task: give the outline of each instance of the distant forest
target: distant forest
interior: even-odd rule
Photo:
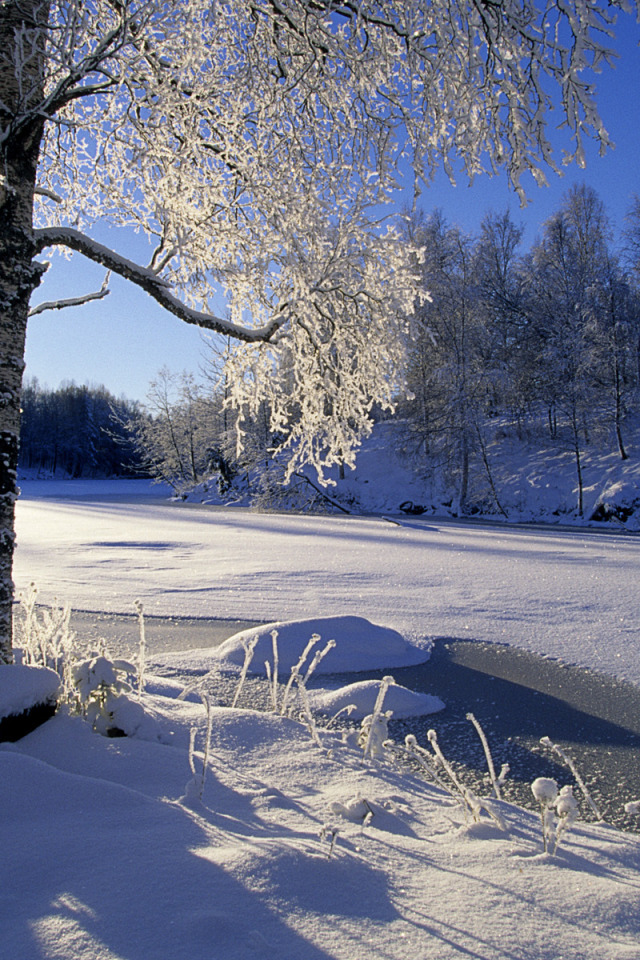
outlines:
[[[140,473],[140,460],[125,424],[139,413],[137,405],[123,398],[116,398],[103,387],[78,386],[74,383],[65,383],[55,390],[41,387],[36,379],[25,382],[22,401],[22,424],[19,466],[19,471],[33,476],[104,477],[136,475]]]

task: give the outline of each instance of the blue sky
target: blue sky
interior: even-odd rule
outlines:
[[[112,278],[110,295],[104,300],[73,309],[45,313],[31,319],[27,335],[26,376],[55,389],[62,381],[105,385],[113,394],[144,400],[149,382],[163,366],[175,371],[199,372],[207,351],[202,332],[166,313],[147,295],[122,279]],[[490,211],[501,212],[509,208],[515,221],[525,226],[524,244],[527,248],[535,238],[540,226],[557,208],[565,192],[574,184],[586,182],[600,194],[615,229],[621,228],[633,196],[640,193],[640,26],[629,17],[621,19],[622,31],[616,46],[621,55],[615,70],[607,70],[597,79],[598,101],[604,122],[617,148],[601,158],[595,145],[589,145],[586,170],[568,166],[562,178],[549,174],[549,188],[530,187],[530,203],[524,210],[503,176],[477,179],[471,187],[461,180],[455,188],[440,174],[420,200],[427,213],[439,206],[447,218],[472,233],[477,230],[484,215]],[[70,262],[58,257],[33,302],[71,296],[100,288],[105,271],[75,255]],[[120,239],[118,231],[94,230],[96,239],[113,246],[132,258],[142,241],[129,235]]]

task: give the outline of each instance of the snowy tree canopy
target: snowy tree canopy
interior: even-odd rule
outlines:
[[[271,340],[272,348],[236,352],[232,379],[239,401],[264,386],[282,427],[292,392],[299,399],[296,457],[317,462],[347,455],[367,419],[372,400],[391,402],[399,347],[393,333],[414,302],[415,288],[409,249],[381,219],[400,165],[427,179],[441,160],[449,171],[459,156],[469,177],[504,165],[516,190],[525,170],[544,180],[544,166],[555,165],[546,131],[552,95],[567,115],[569,157],[582,163],[585,134],[609,142],[582,72],[611,58],[607,49],[616,6],[585,1],[539,5],[460,0],[335,3],[301,0],[213,3],[209,0],[151,0],[36,3],[24,0],[16,6],[31,10],[37,24],[47,22],[44,94],[25,88],[22,114],[2,117],[6,136],[39,117],[47,117],[39,173],[38,247],[61,242],[132,278],[184,319],[248,340]],[[150,265],[143,271],[89,242],[90,224],[103,219],[142,228],[156,245]],[[23,72],[41,55],[41,30],[32,31],[26,18],[8,55]],[[209,300],[220,291],[229,299],[229,320],[209,315]]]

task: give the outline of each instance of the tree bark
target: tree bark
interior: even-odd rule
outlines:
[[[13,556],[15,543],[15,503],[18,493],[16,480],[20,426],[20,405],[27,319],[31,294],[40,281],[44,268],[34,260],[35,250],[33,235],[33,202],[43,123],[37,111],[42,95],[44,68],[44,53],[36,44],[20,69],[6,69],[6,62],[15,46],[17,32],[26,31],[35,36],[46,22],[49,10],[40,0],[17,0],[0,6],[0,48],[3,52],[3,69],[0,74],[0,209],[0,662],[12,663]]]

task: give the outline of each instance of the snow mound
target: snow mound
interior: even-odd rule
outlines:
[[[336,690],[318,690],[309,692],[309,698],[313,710],[330,717],[352,704],[356,708],[348,714],[353,719],[362,719],[372,713],[380,687],[380,680],[368,680],[354,683]],[[383,704],[383,711],[391,710],[394,719],[400,719],[431,714],[444,709],[445,703],[436,696],[415,692],[401,685],[391,684],[387,690]]]
[[[278,667],[280,675],[287,676],[299,660],[313,634],[321,638],[307,657],[305,668],[310,664],[315,652],[322,649],[332,639],[336,644],[320,662],[315,670],[316,674],[346,673],[413,665],[427,661],[430,655],[430,644],[411,641],[395,630],[374,624],[364,618],[353,616],[338,616],[271,623],[239,632],[228,639],[216,648],[183,652],[177,656],[182,667],[195,672],[243,665],[245,657],[245,646],[257,636],[257,641],[249,668],[252,674],[266,674],[265,662],[273,663],[272,632],[277,631]],[[162,658],[163,663],[171,663],[172,654]]]
[[[15,665],[0,665],[0,719],[14,715],[20,714],[39,704],[51,703],[56,700],[60,684],[60,678],[56,672],[46,667],[37,667],[17,664]]]

